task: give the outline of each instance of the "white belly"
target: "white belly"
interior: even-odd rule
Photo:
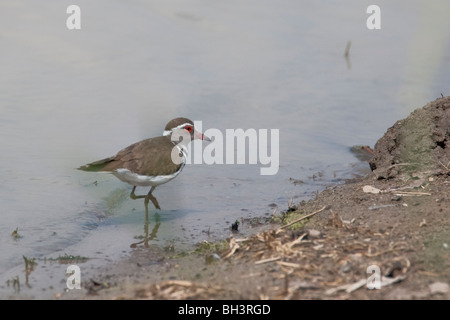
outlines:
[[[181,171],[183,166],[178,171],[174,173],[169,175],[151,176],[147,176],[141,175],[134,173],[127,169],[118,169],[112,172],[112,174],[122,181],[130,184],[134,186],[157,186],[166,183],[171,180],[175,178]]]

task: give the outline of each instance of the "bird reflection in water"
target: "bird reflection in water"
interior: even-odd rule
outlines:
[[[149,241],[155,239],[157,235],[158,230],[161,223],[160,220],[160,215],[156,212],[154,216],[155,218],[155,222],[156,222],[152,229],[151,233],[149,235],[149,227],[150,223],[149,218],[148,208],[146,205],[146,214],[144,226],[144,235],[138,236],[134,238],[144,239],[138,242],[130,244],[130,248],[137,248],[142,243],[144,248],[149,248]]]

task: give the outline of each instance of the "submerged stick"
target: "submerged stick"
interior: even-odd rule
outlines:
[[[351,46],[351,41],[348,41],[346,46],[344,55],[347,59],[349,56],[349,54]]]

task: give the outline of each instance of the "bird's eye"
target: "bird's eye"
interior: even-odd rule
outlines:
[[[193,127],[191,126],[185,126],[184,129],[190,133],[193,131]]]

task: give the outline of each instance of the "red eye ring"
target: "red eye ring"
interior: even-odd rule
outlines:
[[[184,128],[187,132],[192,133],[193,131],[193,127],[188,125],[189,126],[185,126]]]

